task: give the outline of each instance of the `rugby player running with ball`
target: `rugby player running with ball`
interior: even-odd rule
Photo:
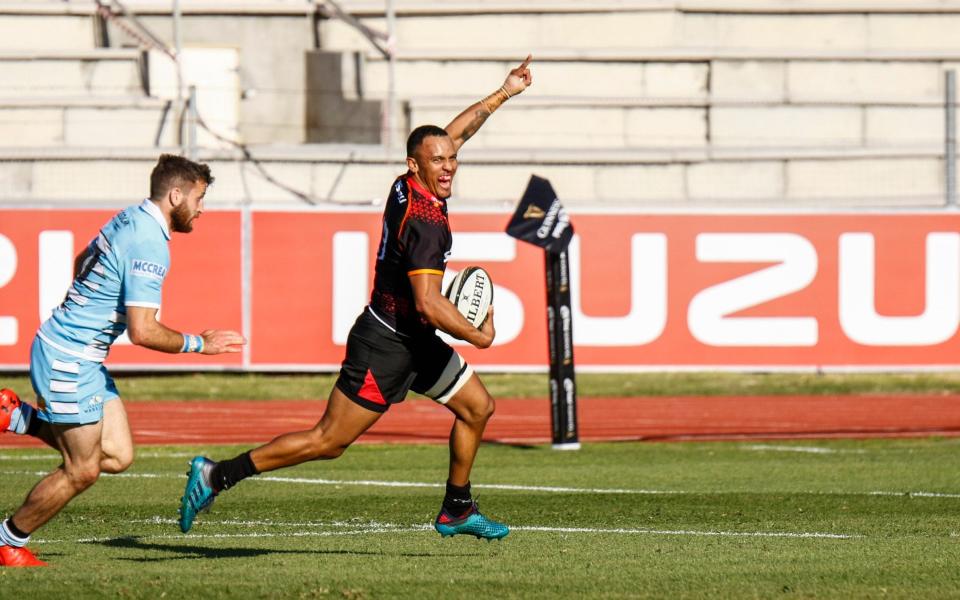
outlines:
[[[322,418],[313,429],[283,434],[265,445],[218,463],[198,455],[192,461],[180,510],[180,530],[188,533],[198,513],[208,507],[219,494],[247,477],[313,460],[336,459],[395,403],[402,402],[410,388],[449,408],[455,418],[449,440],[450,460],[445,496],[434,526],[442,536],[465,534],[487,539],[501,539],[509,533],[508,527],[482,515],[470,493],[470,474],[485,427],[494,411],[494,401],[477,375],[456,351],[437,336],[437,328],[480,349],[489,348],[495,337],[492,306],[480,328],[474,327],[441,292],[441,283],[452,242],[446,208],[457,166],[457,151],[503,103],[532,84],[529,55],[492,94],[468,107],[443,129],[429,124],[415,129],[407,139],[407,173],[395,179],[387,198],[371,299],[349,333],[344,361]]]

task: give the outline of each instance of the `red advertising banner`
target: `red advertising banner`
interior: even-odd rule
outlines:
[[[952,368],[960,366],[960,216],[947,213],[863,213],[801,214],[571,214],[576,235],[570,247],[572,316],[577,367],[585,370],[822,368],[827,369]],[[249,345],[245,354],[228,356],[165,355],[118,343],[107,361],[112,367],[239,368],[270,370],[326,370],[338,368],[348,330],[369,296],[381,223],[377,211],[253,211],[250,239],[244,242],[239,211],[207,211],[189,235],[176,234],[171,244],[172,264],[164,289],[163,322],[192,333],[209,327],[242,329],[247,308]],[[72,259],[113,212],[98,210],[0,210],[0,368],[26,368],[32,333],[67,290]],[[509,214],[456,213],[450,215],[455,239],[447,276],[471,263],[485,266],[495,283],[496,344],[486,351],[457,346],[472,364],[489,369],[543,370],[547,364],[543,252],[504,234]],[[251,261],[249,294],[243,295],[243,254]]]
[[[62,300],[71,282],[74,258],[116,212],[111,210],[0,210],[0,368],[27,369],[29,361],[29,350],[37,327]],[[193,333],[209,328],[241,330],[241,254],[239,213],[210,211],[196,221],[194,232],[188,235],[174,234],[171,241],[171,267],[164,283],[160,321],[178,330]],[[165,354],[134,346],[123,335],[113,346],[107,361],[108,366],[134,367],[147,365],[165,368],[225,368],[242,366],[242,356],[238,354],[211,356]]]

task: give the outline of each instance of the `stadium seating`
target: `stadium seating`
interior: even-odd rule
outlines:
[[[569,206],[937,206],[943,203],[944,71],[960,63],[960,6],[933,1],[703,0],[529,0],[521,6],[498,0],[431,2],[397,0],[395,144],[417,123],[445,123],[467,104],[493,89],[528,50],[535,55],[534,88],[495,116],[461,154],[468,167],[458,175],[456,198],[470,206],[507,206],[517,197],[531,172],[550,178]],[[234,101],[201,108],[204,118],[251,147],[266,169],[319,202],[360,203],[380,200],[385,180],[403,169],[402,150],[384,148],[380,107],[388,98],[389,62],[354,28],[308,1],[182,0],[184,48],[236,48],[237,64],[232,77],[198,83],[201,99],[219,93]],[[171,88],[156,79],[166,58],[151,52],[115,20],[102,21],[90,0],[0,2],[0,70],[0,202],[112,200],[96,185],[78,193],[76,179],[90,176],[85,161],[111,160],[134,180],[145,173],[159,148],[176,148],[178,134]],[[264,182],[254,170],[236,162],[237,150],[208,136],[200,152],[222,175],[213,202],[233,203],[245,198],[264,204],[299,202],[291,193]],[[163,40],[173,43],[169,1],[127,0],[123,3]],[[386,30],[383,1],[344,0],[339,5],[373,30]],[[64,185],[35,182],[42,172]]]

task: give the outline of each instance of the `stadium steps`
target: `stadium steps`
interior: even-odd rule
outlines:
[[[102,97],[90,96],[68,97],[36,96],[20,96],[11,98],[0,97],[0,146],[55,147],[103,146],[110,147],[145,147],[174,144],[175,136],[169,102],[141,96],[112,96]]]
[[[144,84],[141,52],[135,49],[115,49],[111,48],[74,50],[57,48],[53,49],[19,50],[0,49],[0,97],[15,97],[27,95],[34,97],[56,97],[86,95],[127,97],[144,93]]]
[[[960,3],[872,1],[762,0],[675,1],[641,0],[533,0],[517,5],[498,0],[434,2],[398,0],[400,99],[416,119],[446,120],[472,99],[494,89],[506,71],[531,50],[535,56],[535,93],[519,97],[460,153],[465,167],[457,177],[457,200],[468,206],[506,206],[515,201],[531,172],[550,177],[567,204],[580,207],[649,206],[684,207],[774,203],[778,205],[935,205],[941,201],[942,153],[939,134],[943,68],[960,62],[960,44],[953,35],[960,25]],[[305,0],[272,2],[201,0],[184,4],[186,44],[252,44],[247,23],[269,24],[286,33],[268,38],[281,41],[241,64],[261,92],[241,101],[241,135],[262,131],[257,140],[288,140],[308,127],[300,101],[305,95],[298,45],[314,5]],[[5,202],[128,202],[128,189],[140,189],[158,150],[151,147],[124,148],[120,140],[94,148],[55,146],[0,151],[0,197]],[[361,146],[256,147],[253,154],[286,183],[325,201],[348,203],[382,201],[385,183],[403,169],[402,153]],[[362,65],[359,74],[343,70],[339,84],[323,89],[358,110],[335,119],[346,122],[383,100],[384,63],[344,24],[322,19],[319,34],[322,49]],[[268,205],[300,201],[264,182],[231,151],[203,150],[220,176],[210,203],[235,203],[246,197]],[[88,14],[88,33],[64,37],[73,50],[94,49],[96,28],[92,2],[40,1],[12,16],[46,17],[68,32],[77,17]],[[168,35],[170,3],[157,0],[128,0],[124,3]],[[383,2],[343,0],[343,7],[383,30]],[[300,90],[274,74],[300,73]],[[106,177],[117,180],[117,198],[98,183]],[[561,127],[548,117],[565,114]],[[802,129],[802,139],[784,135]],[[123,43],[114,30],[111,42]]]
[[[942,155],[937,151],[896,148],[861,150],[732,148],[723,150],[672,148],[639,150],[579,149],[489,149],[467,146],[461,152],[454,199],[458,209],[512,209],[532,173],[549,178],[566,206],[582,210],[657,208],[676,210],[747,206],[808,208],[815,207],[935,207],[942,203]],[[0,206],[128,203],[130,190],[141,190],[159,151],[178,151],[174,148],[0,148]],[[292,187],[306,193],[319,203],[375,206],[382,202],[389,182],[406,168],[401,150],[368,145],[252,146],[251,151],[263,168]],[[218,184],[206,199],[209,206],[236,207],[249,198],[259,208],[305,206],[301,199],[266,182],[233,150],[202,150],[199,157],[212,165]],[[103,180],[115,181],[115,185],[103,187]]]
[[[489,122],[476,143],[492,147],[543,146],[628,148],[651,146],[804,146],[869,147],[895,144],[942,145],[944,71],[957,65],[946,60],[960,59],[960,54],[936,57],[907,51],[873,55],[848,52],[723,53],[724,59],[707,52],[675,50],[670,52],[636,53],[631,63],[622,52],[611,62],[578,61],[567,52],[538,55],[532,92],[511,101],[510,108]],[[423,122],[445,123],[477,97],[460,95],[462,90],[476,89],[476,81],[497,82],[516,62],[487,54],[460,53],[433,57],[403,55],[397,62],[397,93],[407,106],[408,128]],[[364,90],[368,99],[385,97],[386,61],[369,54],[363,64],[361,87],[343,81],[342,88],[348,98],[356,86]]]

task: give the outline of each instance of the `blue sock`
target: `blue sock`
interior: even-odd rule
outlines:
[[[10,424],[7,431],[22,435],[27,434],[30,427],[34,420],[36,413],[35,407],[25,402],[21,402],[18,408],[14,410],[11,416]]]

